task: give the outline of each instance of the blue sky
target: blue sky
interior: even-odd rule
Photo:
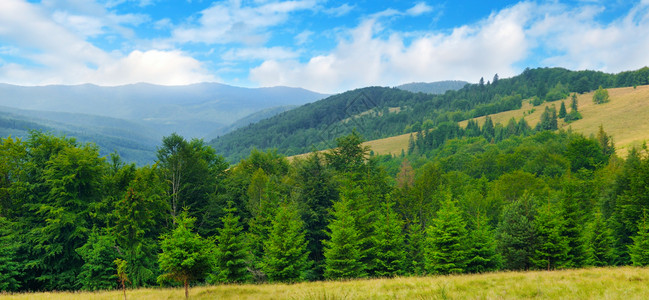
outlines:
[[[633,1],[411,1],[335,1],[313,0],[275,1],[271,0],[229,1],[179,0],[1,0],[0,5],[0,82],[23,85],[68,84],[90,83],[109,86],[145,82],[168,85],[178,85],[209,81],[249,87],[285,85],[332,93],[373,85],[391,86],[411,82],[428,82],[442,80],[462,80],[477,82],[480,77],[490,78],[497,72],[501,78],[516,75],[527,67],[559,66],[571,69],[590,69],[612,72],[636,69],[649,65],[649,0]]]

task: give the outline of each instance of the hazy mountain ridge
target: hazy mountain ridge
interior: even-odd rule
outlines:
[[[151,126],[161,134],[165,135],[174,131],[188,137],[202,137],[221,127],[226,127],[240,119],[267,108],[289,105],[302,105],[326,97],[325,95],[298,88],[281,87],[261,88],[244,88],[215,83],[202,83],[184,86],[163,86],[141,83],[129,85],[110,87],[103,87],[89,84],[70,86],[55,85],[30,87],[0,84],[0,105],[28,110],[77,113],[124,119]]]

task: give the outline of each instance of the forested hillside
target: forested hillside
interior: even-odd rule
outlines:
[[[101,157],[95,147],[67,139],[36,133],[25,140],[6,138],[0,145],[0,200],[0,275],[0,290],[9,291],[117,289],[117,265],[124,267],[125,284],[132,287],[183,283],[280,282],[407,275],[473,273],[501,270],[544,270],[613,265],[649,265],[649,221],[645,220],[649,203],[645,184],[649,179],[649,151],[645,148],[632,150],[626,158],[617,157],[611,139],[602,128],[596,137],[590,138],[577,133],[526,127],[522,119],[515,129],[498,139],[490,138],[489,126],[476,127],[478,134],[445,140],[438,148],[415,145],[411,153],[400,157],[372,156],[357,133],[337,139],[335,149],[290,161],[275,152],[255,152],[230,169],[224,158],[199,140],[188,141],[177,135],[164,137],[156,165],[141,167],[122,163],[118,156]]]
[[[447,91],[452,90],[458,90],[465,86],[469,82],[461,81],[456,81],[451,80],[447,81],[443,81],[427,83],[423,82],[417,82],[409,83],[397,86],[397,88],[415,93],[441,94],[443,94]]]
[[[468,85],[457,91],[449,91],[442,95],[417,94],[395,89],[373,87],[356,90],[332,96],[317,102],[306,105],[236,131],[209,142],[213,147],[230,161],[235,162],[242,158],[253,149],[277,149],[280,154],[291,155],[306,153],[314,149],[327,149],[333,145],[335,138],[349,134],[355,130],[368,140],[372,140],[410,132],[431,129],[449,122],[457,122],[477,117],[520,108],[524,99],[530,99],[538,104],[565,98],[571,93],[582,93],[595,90],[600,86],[605,88],[649,84],[649,68],[615,74],[610,74],[592,71],[571,71],[559,68],[526,69],[521,75],[501,80],[496,74],[489,82],[482,79],[478,84]]]

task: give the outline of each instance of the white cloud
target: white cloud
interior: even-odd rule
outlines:
[[[450,79],[467,79],[478,78],[484,74],[512,75],[514,71],[510,65],[524,58],[528,48],[524,32],[526,17],[530,9],[530,5],[523,4],[504,10],[475,25],[459,27],[449,34],[429,34],[415,39],[407,46],[403,34],[394,34],[384,39],[377,36],[377,28],[382,28],[376,19],[366,20],[351,31],[348,38],[340,40],[337,46],[330,54],[313,57],[307,62],[270,60],[251,70],[251,79],[265,86],[280,85],[299,86],[322,92],[338,92],[348,89],[371,85],[391,85],[411,81],[430,81]]]
[[[298,53],[282,47],[272,47],[268,48],[254,48],[232,49],[223,54],[222,58],[229,61],[238,60],[279,60],[292,59],[297,57]]]
[[[37,4],[32,4],[17,0],[3,0],[3,8],[0,12],[0,38],[12,45],[5,53],[26,60],[28,64],[20,65],[13,63],[6,63],[0,67],[0,82],[30,85],[39,84],[65,84],[94,83],[102,85],[113,85],[137,82],[146,82],[162,84],[185,84],[203,81],[211,81],[216,78],[209,74],[197,60],[177,50],[161,51],[157,50],[139,51],[132,51],[125,55],[118,51],[108,53],[84,40],[84,36],[74,32],[51,19],[47,11]],[[21,49],[20,54],[10,50],[16,48]]]
[[[522,2],[494,13],[480,22],[458,27],[449,32],[426,32],[422,33],[396,32],[386,37],[379,17],[395,13],[391,10],[380,12],[349,31],[347,37],[339,40],[337,46],[328,53],[309,58],[305,61],[289,60],[267,60],[250,71],[250,79],[264,86],[283,85],[298,86],[329,93],[370,85],[395,85],[411,81],[431,81],[453,79],[475,81],[482,76],[488,78],[497,72],[502,77],[513,76],[520,72],[521,64],[530,62],[537,65],[526,65],[521,67],[558,66],[573,69],[593,69],[608,72],[616,72],[639,68],[649,64],[649,3],[639,3],[625,15],[609,24],[603,24],[598,19],[604,8],[596,5],[571,7],[559,3],[541,4],[530,2]]]
[[[198,25],[187,25],[172,31],[171,43],[197,43],[216,44],[239,43],[254,45],[261,45],[270,37],[269,28],[289,21],[289,14],[296,11],[314,9],[316,5],[316,0],[291,1],[271,2],[256,6],[244,6],[239,0],[231,0],[223,2],[219,2],[201,12],[198,21]]]
[[[349,3],[345,3],[339,6],[323,9],[323,12],[327,14],[332,15],[336,17],[340,17],[345,15],[351,12],[351,11],[356,7],[348,4]]]
[[[407,14],[414,16],[418,16],[432,11],[433,9],[432,7],[428,5],[424,2],[419,2],[414,6],[406,11]]]
[[[298,45],[302,45],[308,42],[310,38],[314,33],[313,31],[307,30],[302,31],[302,32],[295,36],[295,43]]]

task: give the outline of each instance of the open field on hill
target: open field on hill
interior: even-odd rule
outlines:
[[[566,130],[570,128],[587,136],[594,134],[598,131],[600,124],[604,126],[604,130],[613,137],[618,154],[624,156],[631,147],[641,145],[643,141],[649,140],[649,86],[639,86],[635,89],[631,87],[608,89],[611,102],[597,105],[592,102],[593,92],[578,95],[578,106],[583,119],[567,124],[561,121],[558,126]],[[569,112],[570,98],[546,103],[535,107],[525,100],[521,109],[490,115],[494,123],[506,124],[512,117],[519,119],[524,116],[529,125],[533,128],[538,122],[546,106],[555,106],[558,112],[562,100],[564,100]],[[407,151],[408,142],[410,133],[367,142],[364,144],[370,146],[376,154],[390,154],[399,155],[402,150]],[[476,119],[481,126],[485,117],[480,117]],[[462,128],[466,126],[467,120],[459,123]]]
[[[190,288],[190,299],[530,299],[649,299],[649,268],[619,267],[554,271],[514,272],[505,272],[474,275],[443,276],[320,282],[292,284],[230,285],[196,287]],[[69,293],[59,292],[4,295],[0,294],[0,299],[123,299],[122,291],[107,291],[105,292],[83,292]],[[184,290],[180,288],[174,289],[140,289],[127,291],[127,299],[184,299]]]

